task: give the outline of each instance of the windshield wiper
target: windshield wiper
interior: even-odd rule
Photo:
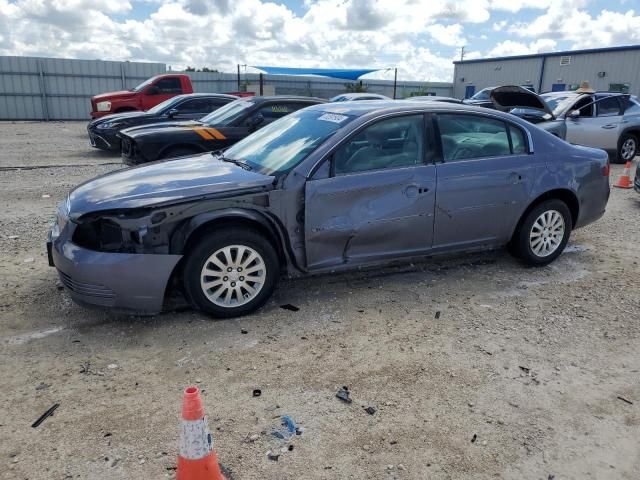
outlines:
[[[211,152],[213,156],[215,156],[220,160],[226,162],[232,163],[248,171],[252,171],[252,167],[246,163],[240,160],[224,157],[224,156],[221,152],[217,151],[213,152]]]

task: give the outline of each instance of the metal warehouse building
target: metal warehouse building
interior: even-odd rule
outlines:
[[[513,84],[534,87],[537,92],[573,90],[583,81],[587,80],[594,89],[604,91],[614,91],[640,95],[640,45],[558,52],[495,58],[454,61],[454,96],[458,98],[467,98],[483,88],[499,85]]]

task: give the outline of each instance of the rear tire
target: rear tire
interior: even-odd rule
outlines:
[[[631,134],[624,134],[620,137],[619,141],[617,154],[614,163],[625,163],[628,161],[632,161],[638,153],[638,139],[635,135]]]
[[[246,228],[230,228],[211,233],[203,237],[189,253],[184,267],[183,282],[186,295],[193,307],[216,318],[228,318],[246,315],[260,308],[270,297],[276,285],[279,275],[279,263],[277,254],[272,244],[256,231]]]
[[[573,226],[571,212],[563,201],[556,199],[552,199],[543,202],[533,208],[524,218],[514,236],[513,247],[518,257],[528,264],[534,266],[544,266],[555,260],[563,251],[568,241]]]

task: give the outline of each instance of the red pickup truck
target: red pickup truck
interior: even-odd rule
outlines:
[[[149,79],[129,91],[119,91],[100,94],[91,98],[91,117],[95,119],[106,115],[130,111],[145,111],[158,104],[176,95],[193,93],[193,87],[189,76],[185,74],[162,74]]]

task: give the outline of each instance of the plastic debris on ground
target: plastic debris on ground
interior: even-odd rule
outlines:
[[[283,454],[294,450],[294,446],[290,443],[293,438],[302,434],[305,428],[297,426],[293,419],[289,415],[285,415],[279,418],[280,422],[279,425],[273,428],[271,432],[270,448],[267,454],[268,459],[274,461],[278,461],[279,457]]]
[[[350,392],[347,386],[342,386],[344,387],[339,388],[336,394],[336,397],[343,401],[347,403],[352,403],[352,399],[350,397]]]

